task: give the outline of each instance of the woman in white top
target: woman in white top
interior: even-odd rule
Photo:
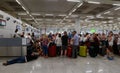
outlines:
[[[55,41],[57,48],[57,55],[60,56],[61,52],[62,41],[61,40],[61,34],[58,34]]]
[[[113,34],[111,31],[108,36],[108,43],[107,56],[108,58],[113,57],[113,49],[112,46],[113,48],[113,43],[114,39]]]

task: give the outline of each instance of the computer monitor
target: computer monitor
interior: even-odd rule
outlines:
[[[0,26],[6,26],[6,21],[1,19],[0,20]]]

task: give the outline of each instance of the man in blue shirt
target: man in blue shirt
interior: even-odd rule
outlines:
[[[77,58],[77,54],[79,45],[79,37],[76,31],[73,31],[73,36],[72,40],[73,42],[72,55],[73,58]]]

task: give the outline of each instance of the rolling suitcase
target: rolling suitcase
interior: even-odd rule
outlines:
[[[56,45],[54,43],[50,43],[49,47],[48,48],[48,56],[51,57],[55,57],[56,55]]]
[[[80,46],[79,49],[79,56],[86,57],[87,55],[87,46]]]
[[[97,56],[97,52],[95,47],[94,46],[90,46],[89,49],[89,55],[92,57],[96,57]]]
[[[72,49],[69,45],[67,51],[67,57],[71,57],[72,55]]]

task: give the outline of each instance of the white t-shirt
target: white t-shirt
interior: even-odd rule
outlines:
[[[113,46],[113,42],[114,38],[113,35],[110,41],[109,40],[109,45],[112,46]]]
[[[57,36],[55,42],[57,46],[61,46],[62,44],[61,38]]]
[[[120,45],[120,38],[119,36],[117,43],[117,45]]]

